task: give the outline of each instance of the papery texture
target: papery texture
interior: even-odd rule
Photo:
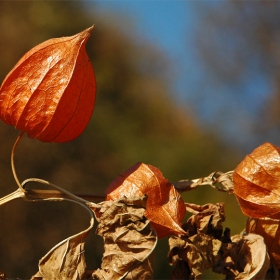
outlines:
[[[188,237],[199,233],[203,233],[207,234],[216,238],[221,238],[223,231],[223,227],[222,222],[224,222],[225,218],[224,203],[217,203],[216,205],[212,204],[207,204],[200,206],[200,205],[185,203],[187,211],[193,214],[187,221],[183,226],[183,227],[188,234]]]
[[[268,143],[264,143],[264,144],[255,149],[251,154],[246,156],[244,160],[238,165],[233,174],[234,188],[234,192],[239,202],[241,209],[246,216],[258,218],[267,217],[279,219],[280,217],[280,148]]]
[[[21,131],[26,132],[31,137],[46,142],[64,142],[72,140],[82,133],[90,120],[95,102],[96,86],[94,72],[85,49],[86,43],[94,27],[90,27],[82,32],[70,37],[54,38],[39,44],[24,55],[6,77],[1,86],[0,91],[0,117],[3,122],[14,126]]]
[[[86,265],[85,258],[84,254],[85,252],[84,248],[85,240],[88,234],[93,226],[93,218],[89,228],[79,233],[64,240],[51,249],[44,257],[40,259],[39,264],[39,269],[38,274],[34,275],[32,279],[37,279],[48,280],[52,279],[61,280],[78,280],[82,279],[84,274],[86,270]]]
[[[181,226],[186,211],[185,209],[184,202],[181,196],[174,187],[162,174],[156,167],[142,163],[137,163],[115,179],[109,186],[106,191],[107,199],[119,199],[124,196],[130,198],[137,196],[148,195],[148,199],[146,208],[145,215],[152,223],[153,226],[156,230],[159,238],[172,234],[179,234],[184,235],[185,233]]]
[[[155,230],[150,227],[150,221],[146,219],[144,215],[147,198],[145,196],[132,199],[128,199],[124,198],[117,201],[106,201],[92,208],[99,222],[96,233],[103,237],[104,241],[104,251],[101,268],[93,272],[92,277],[94,279],[110,280],[129,279],[152,279],[152,266],[153,252],[157,243],[157,236]]]
[[[171,275],[171,279],[200,279],[204,271],[210,268],[218,261],[219,255],[219,251],[222,245],[221,241],[205,234],[195,234],[189,238],[185,237],[179,237],[173,236],[169,238],[169,244],[170,250],[168,256],[169,260],[169,264],[175,267]]]
[[[264,238],[271,261],[271,262],[276,268],[280,269],[280,220],[267,218],[248,218],[246,226],[246,231],[249,233],[255,233],[260,235]]]
[[[270,265],[270,261],[267,252],[263,237],[259,235],[255,234],[248,234],[246,235],[235,235],[231,237],[232,241],[231,243],[223,243],[223,244],[219,252],[219,257],[217,261],[212,268],[213,271],[219,273],[226,275],[226,279],[234,279],[239,280],[244,279],[256,280],[265,279],[265,277]]]
[[[219,274],[223,274],[227,277],[224,279],[236,279],[257,280],[264,279],[270,266],[270,260],[267,253],[266,246],[261,235],[249,234],[245,236],[237,235],[231,237],[232,241],[233,242],[225,243],[220,240],[208,235],[199,233],[194,235],[189,238],[185,236],[179,237],[174,236],[169,238],[169,242],[170,250],[168,256],[170,265],[175,266],[171,274],[171,279],[203,279],[203,274],[208,268]]]

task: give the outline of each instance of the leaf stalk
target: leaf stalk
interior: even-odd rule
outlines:
[[[22,186],[24,186],[28,183],[31,182],[35,182],[43,184],[51,187],[57,190],[61,193],[66,195],[66,197],[70,198],[78,202],[84,203],[88,203],[89,201],[86,200],[58,186],[48,181],[42,179],[36,178],[31,178],[27,179],[22,182]],[[53,194],[49,192],[48,194]],[[33,193],[34,195],[34,192]],[[42,192],[41,193],[42,195]]]
[[[14,157],[17,146],[24,134],[24,132],[21,132],[21,133],[17,138],[12,149],[11,156],[11,166],[13,175],[16,182],[20,190],[24,193],[26,192],[26,191],[21,184],[18,178],[15,168],[14,161]]]

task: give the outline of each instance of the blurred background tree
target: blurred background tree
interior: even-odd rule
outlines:
[[[52,182],[73,192],[102,194],[108,185],[117,175],[139,161],[154,165],[159,168],[170,181],[205,176],[216,170],[227,171],[233,169],[244,156],[230,146],[226,145],[214,131],[199,128],[194,117],[185,108],[189,105],[184,103],[184,109],[175,102],[170,88],[175,74],[170,71],[171,61],[167,60],[164,53],[158,49],[142,42],[132,27],[129,34],[118,29],[117,22],[127,20],[127,26],[134,25],[126,19],[111,15],[100,14],[93,6],[85,8],[81,1],[1,1],[0,6],[0,44],[1,48],[0,61],[0,76],[1,82],[20,57],[32,47],[50,38],[73,35],[95,23],[96,27],[87,45],[87,49],[96,73],[98,93],[95,108],[91,122],[83,134],[76,140],[62,144],[47,144],[25,137],[19,145],[16,155],[16,166],[19,178],[38,177]],[[33,204],[18,200],[0,207],[1,226],[0,239],[0,268],[10,277],[28,278],[37,271],[38,260],[52,247],[63,239],[87,227],[89,220],[84,210],[67,202],[55,203],[49,202]],[[184,194],[184,199],[189,202],[200,204],[226,201],[227,225],[232,229],[232,233],[237,233],[243,230],[245,218],[241,213],[234,196],[216,192],[207,187]],[[14,142],[19,132],[3,123],[0,126],[1,145],[0,147],[1,197],[17,189],[9,167],[10,153]],[[103,246],[102,239],[92,232],[86,243],[86,257],[88,269],[95,269],[100,265]],[[155,279],[168,278],[170,269],[167,264],[167,239],[159,243],[155,257]]]
[[[212,107],[210,123],[214,123],[218,126],[223,126],[227,140],[234,142],[246,151],[250,151],[265,141],[269,141],[279,146],[280,128],[280,70],[280,35],[279,31],[280,25],[280,1],[225,1],[221,2],[209,1],[205,3],[196,3],[198,23],[195,28],[198,62],[207,74],[201,83],[196,97],[197,105],[200,109]]]

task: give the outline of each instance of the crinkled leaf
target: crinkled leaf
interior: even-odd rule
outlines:
[[[92,275],[93,279],[111,280],[124,279],[152,279],[152,254],[157,242],[157,238],[156,233],[150,225],[150,221],[146,219],[144,215],[146,202],[146,196],[140,198],[130,199],[125,198],[114,201],[106,201],[92,207],[93,210],[99,222],[97,229],[97,233],[103,237],[104,241],[104,247],[105,251],[103,255],[101,269],[97,269]]]
[[[187,211],[193,214],[187,221],[183,226],[183,227],[190,237],[191,236],[198,233],[204,233],[212,236],[216,238],[220,238],[222,236],[223,230],[222,222],[225,221],[224,203],[217,203],[216,205],[212,204],[207,204],[202,206],[194,204],[185,203]]]
[[[84,253],[84,246],[85,240],[88,234],[93,226],[93,220],[92,218],[89,228],[83,231],[64,240],[51,249],[39,262],[39,272],[31,279],[37,279],[48,280],[52,279],[61,280],[77,280],[82,279],[85,272],[86,266],[85,258]]]
[[[169,238],[169,244],[170,250],[168,256],[169,260],[169,264],[175,266],[174,270],[173,270],[171,275],[171,279],[200,279],[204,271],[212,267],[217,261],[219,257],[218,253],[221,247],[222,243],[221,241],[210,236],[205,234],[195,234],[189,238],[185,237],[181,237],[173,236]],[[187,272],[187,275],[182,274]]]
[[[204,271],[210,268],[215,272],[226,275],[226,279],[264,279],[270,263],[264,240],[260,235],[250,234],[243,236],[238,235],[230,238],[230,229],[226,228],[222,237],[223,228],[222,223],[225,220],[224,203],[217,203],[216,205],[208,204],[201,206],[193,204],[186,204],[186,208],[192,215],[183,226],[188,235],[180,237],[176,236],[169,238],[170,251],[168,255],[170,264],[175,266],[171,276],[172,279],[200,279]]]
[[[93,27],[91,27],[71,37],[54,38],[37,45],[24,55],[10,72],[4,80],[0,89],[0,117],[3,122],[14,126],[23,132],[27,132],[30,137],[46,142],[64,142],[72,140],[82,133],[91,118],[95,100],[96,89],[94,72],[85,49],[85,45],[91,33]]]
[[[251,154],[246,156],[244,160],[238,165],[233,174],[234,188],[234,192],[239,202],[241,208],[244,214],[250,217],[259,218],[267,217],[279,219],[280,217],[280,148],[268,143],[264,143],[264,144],[255,149]]]
[[[147,165],[143,163],[137,163],[122,174],[120,175],[111,183],[106,191],[107,196],[107,200],[112,199],[112,200],[119,199],[124,196],[130,198],[147,194],[148,198],[145,215],[152,223],[153,226],[157,232],[159,238],[172,234],[179,234],[184,235],[185,233],[181,226],[186,211],[185,209],[184,202],[181,196],[174,187],[162,174],[158,169],[150,165]]]
[[[255,234],[248,234],[244,236],[236,235],[232,237],[232,242],[239,244],[241,243],[240,249],[238,253],[238,262],[241,267],[244,267],[242,272],[241,271],[236,279],[260,279],[264,278],[268,269],[270,265],[270,261],[268,256],[267,251],[266,245],[262,236]],[[246,245],[244,247],[244,239]]]
[[[249,218],[247,222],[246,229],[247,232],[251,233],[255,233],[260,235],[264,238],[272,264],[274,264],[279,270],[280,268],[280,220],[267,218]]]
[[[219,253],[220,256],[217,261],[212,268],[214,272],[225,274],[227,279],[234,279],[238,280],[245,279],[255,280],[264,279],[270,264],[269,258],[267,253],[266,246],[262,237],[262,236],[254,234],[249,234],[245,235],[236,235],[231,238],[233,243],[224,243]]]

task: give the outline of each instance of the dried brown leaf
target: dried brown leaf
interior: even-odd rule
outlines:
[[[168,255],[170,264],[175,266],[171,275],[171,279],[199,279],[205,270],[211,268],[217,260],[218,253],[223,243],[217,238],[221,238],[223,230],[222,222],[225,220],[224,203],[217,203],[216,205],[208,204],[202,206],[194,204],[185,203],[186,209],[189,212],[193,214],[182,227],[187,232],[187,236],[180,237],[176,236],[171,237],[169,240],[170,251]]]
[[[252,280],[257,279],[265,279],[265,276],[270,264],[269,258],[266,250],[266,246],[263,239],[260,235],[254,234],[243,235],[236,235],[231,237],[232,243],[223,244],[219,253],[220,256],[215,264],[212,268],[214,272],[225,274],[227,279],[236,279],[234,280],[248,279]]]
[[[31,280],[43,280],[44,279],[40,272],[37,272],[36,274],[32,276]]]
[[[181,260],[178,260],[175,265],[175,267],[172,271],[170,277],[171,280],[175,280],[179,279],[182,280],[189,280],[194,279],[193,275],[191,275],[191,272],[187,263]]]
[[[255,234],[250,234],[243,236],[237,235],[231,238],[230,235],[230,229],[226,228],[222,237],[223,228],[222,223],[225,219],[224,204],[219,202],[217,205],[209,204],[201,206],[193,204],[186,204],[187,211],[193,214],[182,227],[187,231],[188,236],[179,237],[175,236],[169,238],[170,251],[168,255],[170,265],[176,265],[171,275],[171,279],[200,279],[204,271],[210,268],[215,272],[226,275],[226,279],[264,279],[270,263],[263,237]]]
[[[223,229],[222,222],[225,220],[224,203],[217,203],[216,205],[212,204],[206,204],[202,206],[194,204],[189,204],[185,203],[187,211],[193,214],[187,221],[183,226],[183,227],[190,237],[191,236],[200,233],[204,233],[219,239],[222,235]]]
[[[43,280],[43,278],[42,274],[38,271],[36,274],[31,277],[31,280]]]
[[[152,279],[152,254],[157,242],[157,238],[155,230],[150,225],[150,221],[144,217],[147,196],[132,199],[128,199],[124,198],[116,201],[106,201],[99,204],[92,208],[99,222],[97,229],[97,233],[103,237],[104,241],[104,247],[105,251],[103,255],[101,269],[97,269],[92,275],[93,279],[111,280],[122,279]]]
[[[208,235],[200,233],[202,234],[196,234],[190,237],[191,238],[183,237],[173,236],[169,238],[169,244],[170,250],[168,254],[169,262],[170,265],[176,265],[172,272],[171,279],[176,279],[175,277],[180,276],[180,279],[200,279],[204,271],[212,267],[218,259],[219,255],[218,253],[221,247],[222,242]],[[182,273],[186,273],[185,275]]]
[[[249,218],[247,221],[246,227],[246,231],[250,233],[255,233],[260,235],[264,238],[272,264],[274,264],[276,268],[280,269],[280,220],[276,219],[264,218],[260,219],[254,218]]]
[[[90,227],[83,231],[64,240],[51,249],[39,262],[39,272],[34,275],[32,279],[37,279],[48,280],[52,279],[61,280],[77,280],[82,279],[85,272],[86,266],[85,258],[84,253],[84,246],[85,240],[88,234],[93,226],[93,219],[91,219]]]
[[[236,279],[260,279],[264,278],[269,267],[270,263],[265,244],[264,239],[259,235],[253,234],[250,234],[240,237],[240,235],[236,235],[232,237],[232,241],[236,243],[242,242],[245,238],[246,246],[243,245],[238,254],[240,266],[244,266],[244,271],[240,273]]]

